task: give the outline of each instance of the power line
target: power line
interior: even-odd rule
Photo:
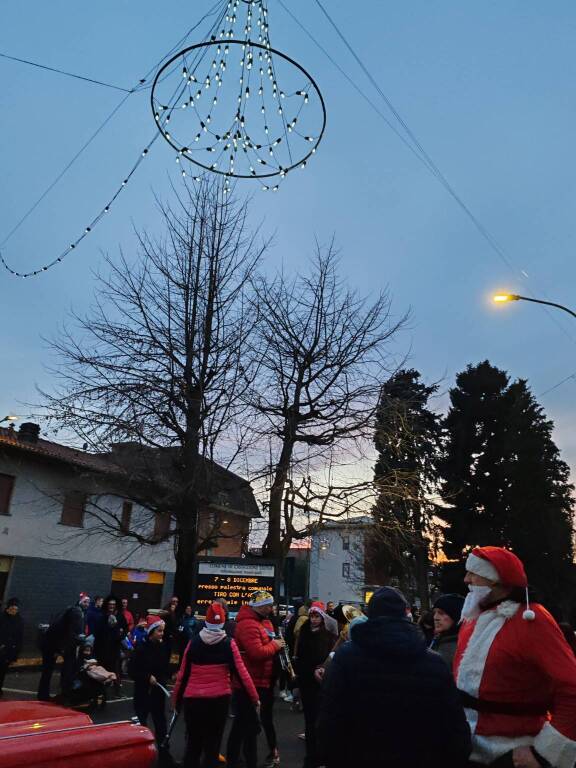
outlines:
[[[411,152],[421,161],[427,165],[427,161],[419,154],[415,148],[378,107],[370,97],[358,85],[338,63],[325,48],[290,10],[284,3],[283,0],[277,0],[285,11],[302,30],[324,54],[333,65],[357,92],[371,107]]]
[[[361,59],[325,8],[320,0],[314,0],[319,8],[378,93],[391,111],[417,149],[416,155],[427,168],[437,179],[466,215],[479,233],[512,273],[520,276],[527,277],[526,273],[515,266],[512,261],[490,232],[461,197],[432,159],[414,133],[377,82],[368,68]],[[567,329],[550,311],[545,309],[549,318],[573,344],[576,340]],[[283,5],[282,0],[278,1]],[[533,296],[529,288],[529,293]]]
[[[90,78],[63,70],[58,68],[51,67],[40,63],[2,53],[0,51],[0,57],[9,60],[28,65],[33,67],[52,72],[76,79],[127,93],[132,93],[134,89],[128,89],[114,84]]]
[[[554,391],[564,384],[570,380],[576,380],[576,372],[566,377],[562,380],[553,386],[540,393],[537,397],[542,397]]]
[[[0,247],[3,247],[8,241],[36,209],[78,159],[91,144],[116,114],[130,96],[133,91],[128,91],[126,95],[105,119],[64,168],[49,185],[40,196],[18,221],[2,241]]]
[[[39,275],[59,263],[81,243],[94,229],[97,224],[109,213],[112,206],[125,188],[153,145],[161,134],[156,130],[152,139],[141,151],[137,160],[107,203],[75,239],[56,257],[49,262],[33,270],[26,272],[21,272],[12,268],[0,252],[0,262],[9,273],[16,277],[25,278]],[[16,225],[0,245],[0,248],[23,223],[49,192],[101,131],[135,90],[135,88],[127,93],[113,111],[105,120],[54,181]],[[214,24],[211,31],[215,30],[224,16],[227,0],[219,0],[213,8],[224,9]],[[140,83],[144,83],[151,73],[159,65],[155,65]],[[183,39],[187,37],[201,22],[199,22],[187,32]],[[196,67],[205,55],[205,51],[197,60]],[[201,21],[214,12],[209,11]],[[181,44],[182,40],[176,44],[176,48]],[[161,62],[165,61],[166,57],[162,57]]]
[[[0,247],[3,247],[36,209],[57,184],[113,118],[130,96],[138,90],[141,90],[152,72],[176,49],[180,46],[203,21],[223,7],[223,0],[218,0],[213,7],[194,25],[184,35],[167,54],[160,59],[132,89],[119,88],[127,93],[74,156],[19,220],[0,243]],[[9,268],[2,257],[2,263],[12,274],[20,274]],[[55,263],[61,259],[57,259]]]

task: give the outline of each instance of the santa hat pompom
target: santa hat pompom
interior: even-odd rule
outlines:
[[[525,590],[526,598],[526,610],[522,613],[522,618],[527,621],[534,621],[536,618],[536,613],[530,608],[529,597],[528,587],[526,586]]]

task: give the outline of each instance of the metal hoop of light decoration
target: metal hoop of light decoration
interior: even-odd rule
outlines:
[[[319,87],[311,75],[299,64],[287,55],[270,46],[247,40],[229,39],[223,40],[211,39],[183,49],[169,59],[157,73],[152,86],[150,101],[152,112],[159,132],[177,154],[177,161],[184,158],[205,171],[236,179],[265,179],[279,176],[283,177],[298,167],[305,167],[307,162],[316,151],[323,137],[326,128],[327,114],[325,103]],[[213,68],[222,50],[227,54],[230,46],[241,46],[243,54],[242,62],[243,76],[246,51],[253,62],[252,49],[257,53],[259,60],[267,62],[269,78],[273,83],[273,95],[280,105],[275,109],[282,117],[284,135],[265,143],[259,143],[251,138],[241,110],[242,98],[238,98],[240,106],[231,122],[236,124],[236,131],[229,128],[220,134],[213,133],[209,115],[203,119],[198,113],[193,95],[181,105],[177,102],[185,89],[181,86],[180,93],[171,98],[167,105],[157,97],[157,85],[176,70],[175,64],[180,60],[185,63],[182,70],[188,86],[191,82],[200,87],[195,98],[200,98],[203,87],[208,88],[216,84],[220,85],[217,73],[212,81],[209,76],[198,79],[186,66],[187,58],[195,57],[201,60],[209,49],[217,49],[217,55],[212,64]],[[270,76],[273,65],[273,57],[288,64],[306,79],[306,91],[300,89],[289,96],[299,96],[302,101],[300,108],[309,101],[313,93],[318,100],[321,126],[314,136],[301,135],[296,127],[299,114],[291,120],[286,120],[281,104],[286,95],[278,87],[275,74]],[[189,105],[195,112],[200,130],[195,139],[183,144],[173,136],[168,127],[171,116]],[[257,154],[262,150],[268,150],[270,157],[285,138],[291,162],[273,169],[269,160],[264,160]],[[204,162],[196,156],[201,151],[214,152],[216,144],[223,144],[220,153],[230,150],[230,154],[226,160],[229,168],[219,168],[216,163]],[[299,159],[292,158],[287,131],[296,134],[313,146]],[[240,156],[250,157],[251,152],[256,161],[245,160],[250,167],[250,173],[236,171],[233,158]],[[211,134],[217,143],[211,147],[194,148],[194,141],[207,134]],[[244,86],[242,76],[240,92],[248,95],[249,88]],[[263,94],[262,78],[257,94]],[[265,114],[263,98],[261,112]],[[212,103],[218,103],[215,96]],[[270,130],[265,126],[266,135]]]

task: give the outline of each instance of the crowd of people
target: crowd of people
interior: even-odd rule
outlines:
[[[96,691],[111,685],[119,686],[124,672],[134,681],[134,710],[143,725],[151,719],[160,751],[170,761],[167,736],[166,705],[170,695],[174,710],[182,714],[187,734],[185,768],[212,768],[225,759],[229,767],[259,768],[258,744],[261,731],[266,744],[265,767],[275,768],[281,764],[274,715],[275,693],[304,711],[305,768],[349,768],[358,764],[393,768],[465,768],[469,766],[574,768],[576,762],[576,641],[571,627],[558,625],[546,608],[530,599],[524,565],[511,551],[497,547],[478,547],[466,559],[467,597],[453,594],[439,596],[431,613],[418,618],[400,591],[391,587],[378,588],[364,611],[357,606],[307,601],[280,621],[271,594],[258,590],[232,621],[223,599],[209,605],[203,618],[195,617],[190,606],[181,612],[176,596],[165,608],[134,618],[126,601],[91,599],[85,594],[52,623],[42,638],[43,666],[38,698],[48,699],[56,655],[62,655],[62,690],[69,694],[80,673]],[[0,620],[0,683],[22,644],[22,629],[17,600],[10,600]],[[228,717],[232,718],[225,748],[222,744]],[[170,666],[178,653],[179,665]]]

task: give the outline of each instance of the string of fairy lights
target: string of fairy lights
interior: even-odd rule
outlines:
[[[205,40],[173,54],[174,49],[161,61],[152,86],[147,85],[149,74],[130,89],[125,89],[128,95],[150,88],[156,131],[139,153],[138,157],[105,204],[57,256],[31,271],[14,270],[0,251],[0,262],[8,273],[19,278],[34,277],[46,272],[69,256],[108,214],[161,135],[177,152],[176,161],[189,160],[200,169],[194,177],[198,182],[204,172],[225,175],[224,193],[229,193],[231,179],[280,177],[275,184],[262,184],[262,189],[277,191],[281,180],[297,167],[304,167],[322,139],[326,123],[326,110],[320,90],[310,75],[291,58],[272,48],[269,35],[268,10],[265,0],[224,0],[216,5],[203,17],[216,16]],[[173,136],[173,127],[177,122],[176,117],[187,111],[194,116],[194,137],[186,143],[179,143]],[[305,134],[301,129],[303,108],[310,103],[312,95],[319,108],[320,123],[315,133]],[[277,73],[278,59],[286,64],[302,82],[288,93],[280,87]],[[240,71],[234,100],[229,98],[234,79],[228,76],[233,66],[238,66],[233,53],[238,53]],[[216,113],[219,104],[228,111],[233,103],[232,117]],[[306,151],[295,153],[295,139],[306,143]],[[211,162],[205,164],[195,152],[213,154]],[[260,118],[258,125],[249,107],[257,103]],[[225,126],[218,132],[215,126],[217,118],[227,120]],[[243,23],[243,29],[238,40],[234,32]],[[206,73],[202,77],[198,74],[205,61]],[[188,171],[182,166],[181,174],[186,177]],[[291,110],[286,118],[286,104]],[[257,40],[251,37],[257,30]],[[35,205],[19,223],[25,220]],[[15,227],[4,241],[14,233]]]
[[[186,159],[203,170],[225,176],[224,191],[229,191],[231,179],[268,179],[279,176],[278,183],[263,183],[261,189],[277,191],[280,183],[295,168],[304,168],[320,142],[326,126],[326,109],[320,90],[311,76],[294,60],[272,47],[269,34],[268,9],[265,0],[230,0],[222,27],[218,36],[180,51],[160,69],[152,86],[151,107],[161,135],[176,152],[176,163]],[[183,80],[178,103],[168,106],[159,84],[167,84],[164,71],[176,66]],[[308,132],[301,131],[304,109],[313,99],[316,103],[317,130]],[[201,74],[191,61],[202,50],[208,53],[207,68]],[[283,76],[298,84],[286,90],[280,85],[279,64],[284,68]],[[240,6],[248,6],[241,31]]]

